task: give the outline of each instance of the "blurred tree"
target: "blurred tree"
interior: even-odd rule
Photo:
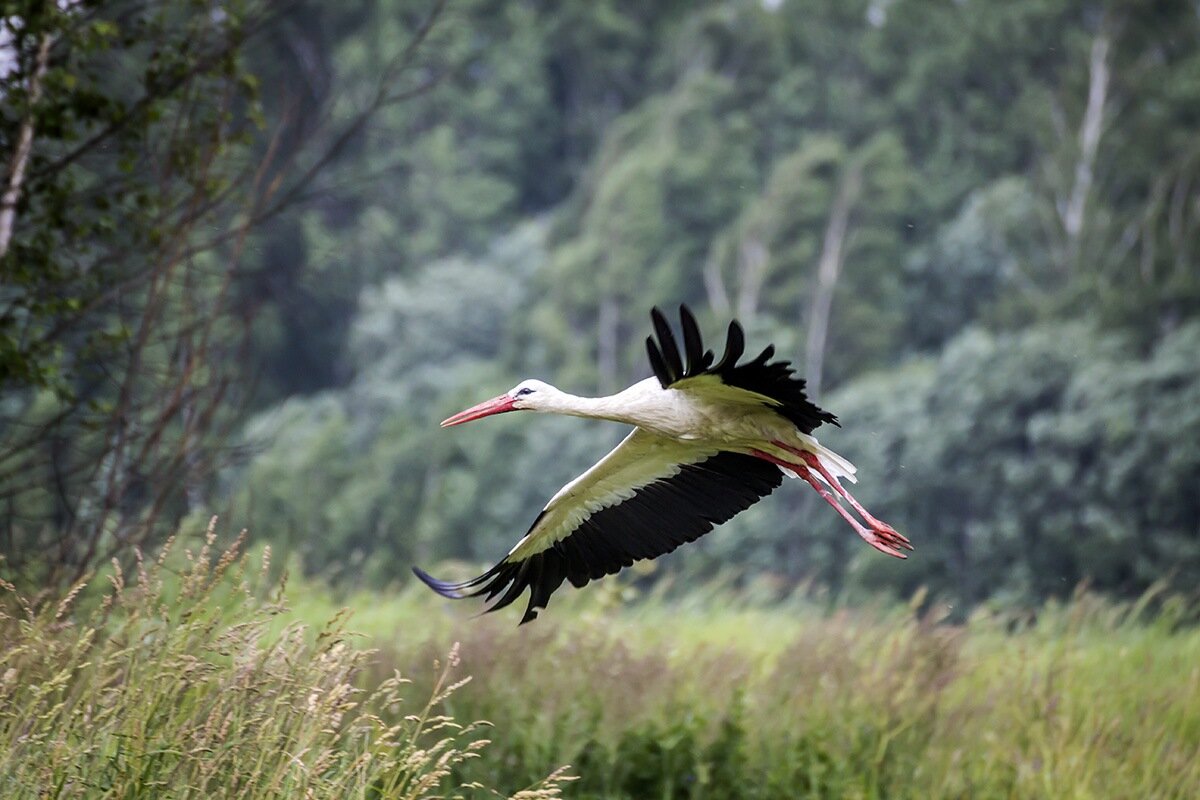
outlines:
[[[27,578],[77,577],[98,558],[145,536],[147,524],[171,504],[194,503],[214,454],[212,434],[222,428],[233,375],[221,362],[238,347],[239,329],[222,314],[249,224],[270,202],[270,190],[260,182],[267,165],[249,157],[248,139],[258,124],[255,78],[242,65],[241,48],[268,19],[268,10],[254,3],[231,5],[220,15],[195,14],[182,2],[147,7],[131,2],[96,7],[32,2],[6,11],[0,20],[12,66],[0,79],[0,92],[19,113],[0,117],[0,152],[11,154],[4,196],[0,304],[0,502],[5,506],[2,547],[16,570],[35,570]]]
[[[369,134],[346,149],[322,183],[320,197],[303,219],[283,219],[266,239],[252,298],[267,307],[255,349],[267,380],[260,403],[291,393],[344,384],[352,376],[343,359],[349,320],[361,289],[458,252],[477,257],[523,216],[547,210],[572,188],[607,123],[653,91],[661,40],[695,4],[669,3],[456,0],[431,6],[442,11],[423,52],[421,73],[435,90],[375,115]],[[390,0],[367,7],[303,2],[274,33],[272,57],[263,59],[263,71],[295,86],[267,112],[272,117],[294,113],[335,122],[353,118],[371,99],[352,91],[330,92],[328,86],[371,87],[396,59],[396,44],[431,11],[429,0]]]
[[[1091,5],[1070,37],[1071,69],[1046,100],[1050,118],[1038,129],[1045,157],[1041,171],[1056,210],[1053,246],[1057,265],[1068,281],[1067,298],[1085,297],[1116,322],[1137,327],[1150,337],[1181,324],[1183,317],[1200,309],[1200,276],[1191,261],[1200,243],[1200,194],[1195,187],[1200,159],[1196,133],[1200,130],[1200,89],[1194,79],[1200,64],[1195,45],[1200,33],[1200,19],[1192,2],[1156,2],[1152,14],[1139,4],[1115,1]]]
[[[405,576],[413,560],[452,557],[486,560],[505,552],[547,497],[612,443],[616,432],[598,425],[583,435],[569,420],[544,420],[534,428],[501,419],[456,436],[438,429],[437,420],[517,382],[504,372],[509,361],[537,362],[537,353],[513,352],[521,340],[508,332],[510,318],[519,318],[530,302],[530,277],[545,261],[545,225],[528,225],[499,241],[483,258],[443,260],[413,279],[393,278],[378,289],[365,291],[350,339],[357,377],[346,389],[291,400],[254,418],[247,427],[246,440],[260,451],[237,480],[234,511],[302,555],[307,568],[341,581],[362,579],[377,586]]]
[[[611,390],[645,367],[641,337],[629,334],[642,329],[649,304],[697,297],[702,288],[698,268],[709,241],[752,192],[758,180],[753,160],[753,132],[746,117],[734,109],[738,99],[732,84],[722,78],[704,73],[688,76],[668,94],[615,122],[599,151],[593,172],[580,185],[587,204],[571,208],[559,225],[554,258],[543,279],[558,307],[584,336],[562,337],[547,329],[544,337],[559,344],[558,360],[567,365],[597,364],[597,372],[568,373],[567,380]]]
[[[316,142],[291,130],[286,154],[281,135],[264,137],[257,78],[244,64],[248,44],[285,9],[274,4],[232,3],[215,10],[190,2],[146,4],[132,2],[97,5],[30,3],[0,14],[3,54],[12,56],[11,68],[0,76],[0,92],[20,113],[0,115],[0,150],[9,154],[1,219],[3,283],[0,294],[0,499],[6,510],[0,544],[11,564],[28,580],[76,579],[97,562],[147,540],[162,516],[173,520],[206,502],[209,479],[244,395],[241,357],[255,308],[236,295],[246,272],[243,260],[250,231],[304,199],[323,169],[378,110],[404,98],[385,93],[331,136]],[[414,49],[424,37],[420,28],[409,42]],[[407,56],[395,68],[412,66]]]
[[[853,149],[832,135],[811,136],[794,152],[776,161],[763,191],[713,243],[704,273],[713,307],[749,319],[761,310],[785,321],[791,316],[807,328],[806,373],[815,394],[821,391],[821,376],[830,373],[839,380],[847,363],[860,370],[894,356],[902,342],[898,335],[903,320],[900,307],[889,308],[889,299],[899,293],[900,271],[892,259],[903,233],[913,178],[904,149],[895,138],[881,133]],[[790,351],[803,347],[794,333],[779,332],[779,345]]]
[[[1183,487],[1200,479],[1200,464],[1191,448],[1176,445],[1199,434],[1200,417],[1188,408],[1198,397],[1200,374],[1190,356],[1200,344],[1200,327],[1194,323],[1169,335],[1147,356],[1122,334],[1100,334],[1090,325],[1047,325],[1022,334],[993,336],[972,330],[955,339],[935,363],[858,383],[836,397],[840,413],[855,424],[837,437],[873,478],[863,491],[885,518],[903,520],[909,534],[921,539],[921,557],[894,571],[865,559],[858,560],[854,580],[864,587],[894,586],[903,594],[923,584],[959,602],[969,603],[995,596],[1024,601],[1068,593],[1085,578],[1106,589],[1133,596],[1169,574],[1180,588],[1195,586],[1200,574],[1200,543],[1195,530],[1196,498]]]
[[[336,489],[338,518],[320,522],[386,565],[401,552],[492,559],[557,485],[598,456],[609,432],[503,420],[473,430],[469,452],[412,415],[415,405],[454,395],[463,405],[528,373],[579,392],[606,391],[648,374],[641,345],[648,305],[690,302],[713,334],[737,314],[755,341],[774,340],[782,353],[805,354],[811,379],[848,426],[821,435],[864,467],[864,492],[923,542],[918,558],[902,566],[876,563],[804,491],[787,491],[699,543],[686,560],[701,573],[731,560],[777,577],[783,587],[810,576],[835,587],[891,586],[904,593],[923,584],[972,602],[996,590],[1016,599],[1055,593],[1086,574],[1116,591],[1138,591],[1162,560],[1130,577],[1084,548],[1111,504],[1082,464],[1106,447],[1122,413],[1149,414],[1158,401],[1120,392],[1085,392],[1089,364],[1109,377],[1140,375],[1139,354],[1164,359],[1195,312],[1196,107],[1195,3],[1168,0],[1145,11],[1126,2],[1030,0],[1004,4],[800,0],[780,3],[622,4],[464,3],[452,6],[467,29],[445,33],[447,73],[438,91],[390,118],[420,143],[412,153],[393,153],[388,136],[366,142],[351,161],[362,175],[389,164],[383,183],[360,183],[298,224],[279,247],[300,263],[336,253],[311,290],[344,328],[333,336],[300,331],[344,371],[307,387],[347,382],[333,397],[352,432],[362,414],[373,420],[344,457],[363,461]],[[496,255],[489,242],[519,218],[548,211],[549,238],[527,269]],[[385,40],[347,34],[328,50],[341,70],[378,62]],[[382,31],[406,7],[396,3],[370,19]],[[1192,467],[1176,460],[1161,479],[1168,486]],[[1113,552],[1137,561],[1134,538]],[[1133,532],[1146,520],[1113,513]],[[1187,533],[1165,535],[1186,551]],[[1092,522],[1064,521],[1063,508]]]
[[[1008,176],[979,189],[967,197],[955,217],[938,228],[932,240],[909,255],[904,276],[904,291],[907,296],[907,346],[917,352],[937,350],[969,324],[981,322],[997,327],[1012,327],[1046,315],[1061,281],[1052,262],[1049,231],[1041,224],[1051,212],[1039,207],[1041,201],[1026,179]]]

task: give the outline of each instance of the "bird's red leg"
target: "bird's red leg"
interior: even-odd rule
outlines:
[[[813,487],[823,499],[835,509],[854,529],[861,538],[876,549],[888,555],[902,559],[908,557],[895,548],[900,543],[893,541],[888,541],[886,536],[880,532],[868,529],[838,502],[837,498],[802,465],[787,462],[768,453],[756,449],[751,451],[753,455],[796,473]]]
[[[858,502],[841,484],[836,478],[829,473],[816,455],[809,451],[790,446],[777,440],[774,444],[801,457],[810,468],[820,474],[836,492],[846,499],[855,510],[860,514],[870,527],[892,546],[910,550],[914,549],[909,539],[888,524],[877,519]]]

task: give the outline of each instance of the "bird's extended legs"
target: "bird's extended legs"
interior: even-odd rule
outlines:
[[[877,519],[860,504],[840,483],[837,479],[829,473],[816,455],[812,452],[777,443],[782,447],[800,456],[810,468],[818,472],[841,496],[845,498],[867,523],[870,528],[890,539],[895,539],[899,545],[909,550],[913,550],[910,540],[889,525]]]
[[[800,457],[805,464],[791,463],[759,450],[754,450],[753,455],[793,471],[811,485],[815,491],[841,515],[864,541],[883,553],[902,559],[907,557],[900,549],[914,550],[910,540],[890,526],[871,515],[825,468],[815,454],[808,451],[792,447],[780,442],[772,442],[777,446]],[[866,520],[866,527],[848,511],[829,490],[816,478],[818,474]]]

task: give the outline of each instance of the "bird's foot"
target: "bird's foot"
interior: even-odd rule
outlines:
[[[866,540],[878,549],[891,555],[895,555],[901,558],[906,558],[903,554],[897,551],[901,549],[912,551],[916,550],[909,539],[889,525],[875,520],[871,530],[872,538],[884,544],[888,549],[882,548],[871,539]]]
[[[894,546],[883,538],[876,532],[865,528],[859,531],[860,537],[872,547],[885,554],[902,560],[907,559],[907,555],[898,549],[899,545]]]

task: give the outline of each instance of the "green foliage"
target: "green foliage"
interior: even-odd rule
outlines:
[[[937,232],[933,240],[909,257],[904,276],[904,291],[908,298],[907,316],[912,322],[908,346],[918,351],[932,351],[945,345],[946,339],[977,321],[1003,328],[1027,322],[1045,312],[1051,291],[1059,286],[1061,276],[1051,268],[1047,244],[1038,228],[1038,200],[1025,180],[1010,177],[1001,179],[970,194],[957,215]]]
[[[1110,590],[1136,595],[1167,574],[1182,587],[1196,586],[1200,573],[1193,523],[1200,511],[1190,487],[1200,480],[1200,462],[1193,448],[1178,445],[1200,437],[1200,419],[1193,409],[1200,398],[1200,377],[1193,354],[1200,348],[1200,325],[1193,323],[1166,336],[1147,354],[1128,338],[1083,324],[1040,326],[1019,334],[993,335],[973,330],[954,340],[937,361],[857,382],[830,400],[853,423],[835,442],[840,450],[854,452],[866,481],[859,496],[886,519],[903,520],[908,533],[921,544],[921,554],[898,569],[884,569],[875,560],[859,559],[856,580],[867,586],[892,585],[903,595],[923,584],[967,604],[991,596],[1022,600],[1064,594],[1084,578]]]
[[[0,785],[6,797],[182,797],[222,795],[344,797],[495,796],[481,786],[533,786],[511,797],[538,800],[561,796],[597,799],[919,798],[1073,796],[1189,798],[1198,784],[1200,634],[1188,622],[1195,607],[1157,587],[1134,603],[1113,603],[1082,590],[1033,614],[978,612],[963,624],[948,624],[940,607],[921,615],[922,596],[909,608],[819,611],[803,597],[767,608],[708,585],[681,604],[651,597],[622,607],[611,582],[590,587],[528,627],[501,615],[483,618],[425,593],[359,594],[347,599],[359,611],[351,623],[323,584],[301,580],[289,590],[296,609],[284,607],[261,565],[233,548],[218,553],[211,529],[197,551],[179,553],[179,542],[152,561],[110,571],[107,593],[83,588],[31,602],[3,583],[0,623]],[[497,730],[454,720],[496,719]],[[450,648],[445,667],[426,667]],[[565,787],[564,762],[579,779]]]
[[[323,259],[320,301],[354,306],[338,333],[320,341],[334,391],[267,412],[251,430],[255,444],[278,437],[237,477],[236,502],[259,522],[280,518],[308,568],[384,584],[429,557],[491,562],[505,552],[549,494],[600,456],[619,434],[573,421],[494,419],[463,432],[437,432],[436,420],[531,375],[582,393],[611,391],[646,374],[643,339],[647,306],[689,301],[712,336],[735,314],[756,341],[774,340],[781,354],[802,355],[823,253],[836,244],[842,257],[828,324],[823,401],[847,427],[820,432],[824,441],[860,465],[862,500],[917,541],[918,553],[904,565],[877,558],[801,485],[792,484],[668,562],[666,573],[763,575],[776,592],[811,579],[837,593],[885,587],[905,596],[923,585],[965,607],[990,597],[1021,603],[1063,593],[1085,578],[1114,593],[1135,594],[1172,569],[1181,586],[1196,579],[1192,459],[1169,442],[1195,434],[1187,412],[1199,373],[1182,355],[1194,342],[1195,282],[1194,148],[1195,14],[1185,4],[1166,3],[1141,16],[1123,4],[1027,0],[985,10],[975,3],[897,2],[659,5],[651,12],[613,4],[463,3],[439,34],[440,64],[471,64],[412,106],[398,107],[350,163],[365,168],[395,162],[399,180],[355,187],[354,214],[331,204],[303,220],[301,241]],[[371,35],[337,39],[338,68],[360,76],[377,69],[415,11],[380,7]],[[1095,158],[1083,152],[1088,96],[1106,74]],[[554,205],[533,246],[505,231],[516,218]],[[841,241],[832,222],[839,203],[847,209]],[[391,147],[402,131],[414,147]]]
[[[488,361],[511,353],[513,343],[505,333],[508,319],[519,318],[528,299],[527,282],[520,279],[544,261],[544,227],[531,225],[498,243],[486,257],[472,261],[449,259],[413,280],[395,279],[377,293],[366,293],[349,344],[360,377],[346,391],[296,398],[253,419],[245,436],[260,452],[238,479],[233,508],[254,524],[272,527],[276,537],[302,556],[307,568],[330,576],[382,585],[407,574],[413,561],[449,557],[488,559],[511,545],[512,525],[571,477],[573,469],[613,443],[612,432],[598,426],[582,433],[566,420],[546,420],[559,435],[530,437],[526,428],[507,419],[460,437],[438,429],[437,421],[479,400],[475,395],[511,388]],[[527,478],[515,488],[509,476]]]
[[[208,6],[179,3],[18,4],[0,15],[0,46],[14,67],[0,76],[0,161],[9,175],[24,130],[35,132],[0,285],[0,536],[14,580],[36,586],[54,559],[81,571],[108,552],[131,552],[142,512],[195,513],[235,402],[252,393],[258,409],[232,450],[248,457],[222,476],[230,506],[303,568],[346,590],[382,649],[376,664],[335,624],[314,630],[240,585],[246,562],[205,549],[186,566],[147,566],[106,598],[28,604],[8,587],[0,629],[0,795],[243,795],[404,796],[480,784],[534,785],[560,763],[579,766],[579,798],[1191,797],[1200,783],[1196,636],[1186,602],[1156,592],[1200,585],[1200,368],[1200,193],[1200,24],[1194,1],[785,0],[781,3],[439,0]],[[643,378],[647,307],[690,302],[711,337],[733,316],[795,360],[822,294],[817,265],[837,252],[820,399],[846,426],[819,433],[860,467],[859,497],[919,546],[902,565],[868,550],[799,481],[659,566],[559,595],[536,625],[514,630],[511,617],[464,622],[427,594],[390,599],[360,590],[404,581],[413,562],[466,574],[504,554],[550,494],[612,446],[621,431],[571,420],[505,418],[441,432],[437,420],[532,375],[585,394]],[[437,677],[416,677],[433,704],[408,717],[396,674],[446,651],[455,636],[473,681],[447,697]],[[291,196],[284,161],[315,171],[302,208],[243,238],[272,191]],[[1027,616],[987,608],[1030,607],[1087,581],[1106,594],[1144,598],[1130,607],[1082,593]],[[299,618],[328,619],[331,589],[310,580],[301,589]],[[486,750],[451,718],[500,720],[503,734]],[[767,612],[738,599],[791,597],[807,581],[827,613],[793,600]],[[911,611],[848,611],[844,602],[915,596]],[[674,592],[716,575],[746,595]],[[670,598],[620,610],[621,599],[650,584]]]
[[[292,282],[267,277],[257,299],[279,308],[284,318],[265,328],[261,356],[278,393],[305,393],[347,380],[348,374],[334,365],[344,354],[348,317],[361,290],[421,270],[450,256],[477,258],[528,215],[545,212],[564,199],[589,160],[606,125],[656,88],[645,76],[657,72],[661,42],[694,4],[677,2],[639,3],[581,0],[551,3],[456,0],[443,5],[433,0],[390,0],[367,7],[301,2],[273,33],[274,44],[257,64],[267,78],[301,93],[323,92],[305,112],[335,122],[352,120],[377,95],[414,94],[406,102],[379,109],[367,131],[332,165],[322,191],[302,219],[281,220],[268,236],[261,271],[269,276],[283,272],[296,277]],[[397,63],[405,59],[404,45],[431,13],[438,17],[419,53],[414,79],[392,84]],[[295,53],[319,55],[320,86],[309,78],[313,63]],[[266,100],[271,113],[285,119],[293,110]],[[288,329],[289,317],[311,323]]]
[[[118,566],[109,576],[112,590],[100,597],[83,596],[92,609],[76,609],[83,583],[61,598],[44,598],[35,606],[2,580],[0,608],[0,789],[7,798],[112,797],[205,797],[422,798],[453,789],[458,797],[483,795],[481,784],[464,785],[453,776],[466,761],[479,758],[488,742],[478,737],[484,723],[459,724],[444,709],[466,680],[455,677],[459,657],[453,649],[442,667],[435,662],[428,700],[412,706],[408,681],[397,672],[365,689],[359,685],[371,656],[345,629],[344,613],[315,628],[291,619],[279,599],[265,600],[267,560],[257,578],[236,545],[221,553],[214,552],[212,527],[200,550],[183,560],[165,549],[153,565],[139,560],[129,583]],[[512,797],[543,800],[559,796],[562,772]]]
[[[190,14],[186,1],[145,6],[116,2],[87,13],[53,4],[20,4],[4,13],[1,24],[14,68],[0,76],[0,91],[12,113],[0,114],[0,152],[5,153],[6,176],[23,133],[34,141],[18,195],[12,237],[0,249],[4,288],[0,318],[0,391],[30,386],[50,387],[66,397],[87,392],[89,361],[117,359],[127,336],[110,296],[119,291],[134,295],[162,249],[180,248],[178,237],[196,221],[180,211],[179,205],[211,203],[237,179],[257,91],[240,58],[243,42],[262,12],[254,3],[231,2],[221,15]],[[212,225],[220,216],[210,207],[203,221]],[[38,50],[45,42],[47,56],[39,61]]]

